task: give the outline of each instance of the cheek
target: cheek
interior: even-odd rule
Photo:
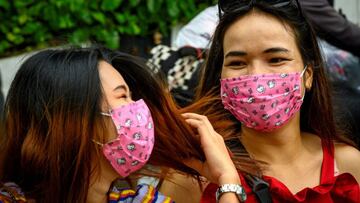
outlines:
[[[221,75],[221,79],[226,78],[226,74],[227,74],[225,70],[223,69],[225,68],[222,68]]]
[[[112,140],[116,139],[117,135],[117,133],[115,125],[112,120],[111,118],[110,118],[106,120],[106,140],[107,142]]]
[[[244,74],[241,70],[238,70],[226,68],[223,67],[221,73],[221,79],[227,78],[231,78],[238,77]]]

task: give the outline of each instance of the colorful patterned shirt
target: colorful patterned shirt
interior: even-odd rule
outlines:
[[[0,183],[0,203],[11,203],[15,202],[19,203],[23,203],[27,202],[24,195],[21,190],[18,186],[17,184],[10,182],[8,183]]]
[[[174,203],[174,201],[169,197],[164,196],[153,187],[149,185],[143,184],[138,185],[136,191],[133,190],[129,188],[119,188],[115,185],[113,184],[109,191],[109,196],[108,194],[109,201],[107,202],[112,203]]]
[[[117,185],[113,183],[108,193],[108,202],[111,203],[174,203],[174,201],[169,197],[164,196],[153,187],[145,184],[138,185],[136,191],[129,188],[122,188]],[[19,186],[14,183],[6,183],[4,184],[0,183],[0,203],[26,203],[27,201],[24,194],[19,187]]]

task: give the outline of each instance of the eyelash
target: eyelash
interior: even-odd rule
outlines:
[[[127,99],[129,97],[125,94],[121,94],[123,95],[118,95],[117,98]]]
[[[124,98],[125,99],[133,97],[132,96],[132,92],[130,91],[129,90],[128,94],[124,94],[120,96],[120,98]]]
[[[232,61],[227,65],[230,66],[241,66],[245,65],[245,63],[241,61]]]
[[[272,58],[268,61],[271,63],[280,63],[285,61],[289,61],[289,59],[279,57],[277,58]],[[277,61],[274,61],[275,60]]]
[[[274,57],[276,58],[271,58],[269,61],[269,63],[275,64],[279,64],[285,61],[289,61],[291,60],[286,58],[280,57]],[[232,67],[241,67],[246,65],[246,63],[242,61],[237,61],[236,60],[229,62],[227,65],[227,66]]]

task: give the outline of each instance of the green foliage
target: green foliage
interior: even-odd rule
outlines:
[[[75,44],[80,44],[89,41],[95,41],[106,45],[112,48],[117,48],[121,45],[119,43],[121,35],[146,36],[151,34],[155,31],[159,31],[165,35],[168,35],[172,26],[178,23],[183,23],[188,21],[204,8],[215,3],[217,0],[11,0],[0,0],[0,56],[19,50],[30,50],[34,48],[50,45],[55,45],[63,41],[65,41]]]

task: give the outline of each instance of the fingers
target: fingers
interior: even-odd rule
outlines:
[[[206,161],[202,162],[196,159],[189,159],[183,163],[192,168],[211,181],[217,183],[235,182],[239,182],[239,180],[236,169],[229,155],[228,149],[225,144],[223,137],[214,130],[210,122],[206,116],[201,115],[193,113],[186,113],[182,115],[186,121],[191,127],[196,128],[200,137],[201,145],[206,157]]]
[[[203,117],[207,117],[199,114],[193,113],[183,113],[182,116],[186,118],[197,118],[201,119]]]
[[[212,129],[209,129],[207,125],[202,121],[194,119],[186,119],[185,121],[191,126],[194,128],[196,128],[200,137],[202,138],[207,137],[213,137],[214,131],[213,133]]]
[[[212,125],[206,116],[193,113],[185,113],[181,115],[185,118],[185,121],[193,127],[197,129],[200,136],[201,137],[205,139],[205,137],[208,138],[210,137],[216,139],[220,142],[223,142],[223,137],[214,130]],[[201,142],[204,144],[208,143],[208,141],[206,140]]]
[[[181,115],[186,119],[193,119],[200,120],[208,124],[210,124],[210,123],[207,117],[203,115],[201,115],[194,113],[185,113]]]
[[[213,128],[210,122],[206,116],[197,114],[195,113],[185,113],[181,115],[186,119],[192,119],[200,121],[200,123],[198,122],[196,123],[200,125],[196,126],[199,127],[203,125],[204,125],[208,128],[212,130],[213,130]]]
[[[215,138],[220,142],[223,143],[224,141],[223,137],[214,130],[212,125],[206,116],[197,114],[195,113],[185,113],[181,115],[185,118],[185,121],[193,127],[197,129],[201,137],[210,137],[208,136]]]

